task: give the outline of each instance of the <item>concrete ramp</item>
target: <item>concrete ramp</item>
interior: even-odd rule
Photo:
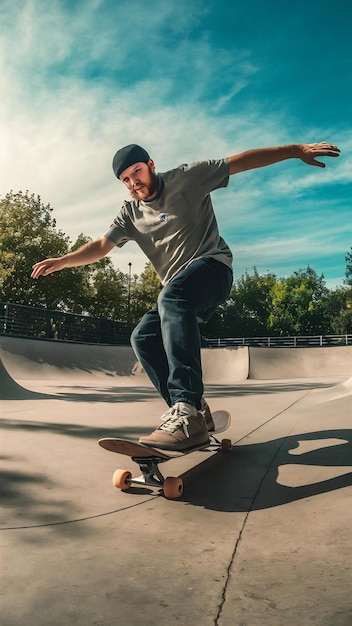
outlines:
[[[92,376],[105,378],[106,376],[127,377],[140,374],[140,370],[137,366],[136,359],[131,348],[127,346],[113,346],[94,344],[75,343],[25,338],[0,337],[0,357],[9,373],[17,380],[37,380],[43,378],[51,380],[75,376],[92,378]]]
[[[352,375],[352,346],[343,346],[339,347],[285,348],[261,348],[249,347],[249,378],[262,380],[275,379],[298,378],[304,377],[309,378],[320,376],[344,376],[348,377]]]
[[[32,393],[20,385],[11,377],[6,368],[2,362],[0,357],[0,400],[26,399],[30,399]]]
[[[240,347],[236,348],[202,349],[202,366],[204,383],[213,385],[218,384],[226,385],[244,381],[248,378],[249,364],[249,356],[248,347]]]
[[[2,336],[0,340],[0,377],[2,397],[12,397],[16,390],[20,393],[18,383],[61,381],[103,381],[115,386],[151,386],[150,382],[137,360],[131,347],[77,343],[9,337]],[[352,346],[312,348],[256,348],[241,347],[210,349],[202,349],[202,361],[204,384],[209,385],[232,385],[249,379],[258,380],[272,380],[296,378],[337,377],[346,379],[352,376]]]
[[[0,374],[1,390],[11,385],[11,398],[14,392],[14,381],[59,381],[76,380],[95,381],[102,380],[114,385],[152,386],[137,360],[131,347],[127,346],[116,346],[65,342],[24,338],[2,337],[0,341],[0,355],[1,367]],[[202,349],[203,376],[205,384],[233,384],[247,379],[249,363],[247,347],[225,349]]]

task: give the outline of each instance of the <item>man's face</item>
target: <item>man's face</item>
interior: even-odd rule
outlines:
[[[149,200],[156,195],[158,188],[158,180],[156,175],[154,162],[150,159],[147,163],[139,162],[125,169],[120,175],[120,179],[126,186],[129,190],[133,198],[137,200]]]

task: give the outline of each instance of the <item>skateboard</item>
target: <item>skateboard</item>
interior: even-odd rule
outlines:
[[[142,474],[135,478],[129,470],[118,469],[114,472],[112,481],[114,486],[125,492],[132,484],[155,487],[163,490],[164,496],[169,499],[176,499],[182,496],[184,486],[183,481],[180,477],[164,477],[160,470],[159,465],[169,460],[197,451],[221,452],[226,453],[230,451],[232,444],[230,439],[217,440],[216,435],[225,431],[229,428],[231,420],[229,412],[221,410],[212,413],[215,429],[209,433],[209,443],[182,451],[163,450],[146,446],[132,441],[115,438],[103,438],[98,441],[99,445],[109,451],[128,456],[138,465]]]

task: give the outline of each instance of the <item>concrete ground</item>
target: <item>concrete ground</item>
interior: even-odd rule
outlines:
[[[110,479],[116,467],[137,470],[131,459],[107,452],[97,445],[98,438],[110,435],[135,439],[154,428],[165,408],[127,348],[92,346],[0,337],[0,370],[2,485],[1,558],[0,573],[2,597],[0,619],[1,626],[177,626],[181,624],[235,626],[352,626],[352,505],[352,348],[262,349],[204,350],[203,357],[206,396],[212,409],[229,409],[233,418],[228,435],[234,444],[228,455],[199,452],[169,461],[160,468],[168,475],[182,475],[186,487],[180,500],[167,500],[156,489],[133,487],[125,493],[113,488]]]

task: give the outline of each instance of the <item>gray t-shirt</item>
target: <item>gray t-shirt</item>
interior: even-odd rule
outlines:
[[[210,196],[210,192],[218,188],[227,186],[229,179],[229,164],[227,159],[197,162],[182,165],[165,173],[159,174],[161,187],[157,198],[148,202],[135,200],[125,201],[119,213],[105,236],[120,248],[129,240],[135,240],[153,265],[163,285],[167,284],[178,272],[186,267],[194,260],[203,257],[211,257],[232,268],[232,254],[227,244],[220,236]]]

